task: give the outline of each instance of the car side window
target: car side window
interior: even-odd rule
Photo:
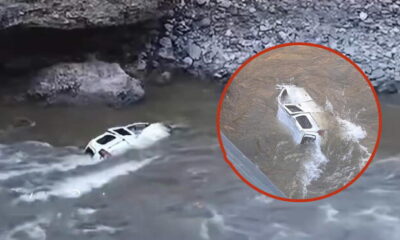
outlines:
[[[122,128],[121,128],[114,130],[114,131],[123,136],[131,135],[129,132]]]
[[[102,145],[106,144],[110,142],[115,139],[115,136],[110,135],[106,135],[97,140],[97,144],[98,143]]]

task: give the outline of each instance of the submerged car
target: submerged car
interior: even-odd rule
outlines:
[[[141,149],[146,148],[161,140],[170,136],[172,127],[163,123],[156,123],[138,122],[140,123],[135,123],[124,126],[114,127],[109,129],[101,135],[91,140],[85,148],[85,153],[96,159],[104,159],[113,156],[120,155],[131,149]]]
[[[302,144],[315,141],[318,137],[322,135],[323,131],[320,126],[323,122],[323,111],[313,100],[307,92],[302,88],[292,85],[282,87],[280,94],[278,96],[278,118],[283,122],[285,126],[289,128],[293,136],[295,143]]]

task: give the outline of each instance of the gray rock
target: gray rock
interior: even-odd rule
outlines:
[[[164,59],[173,60],[175,60],[175,58],[173,52],[171,48],[160,48],[158,51],[159,58],[160,57]]]
[[[193,59],[189,57],[185,57],[183,60],[183,62],[185,66],[185,67],[189,67],[192,66],[193,62]]]
[[[369,15],[365,12],[360,12],[359,16],[362,21],[366,20],[368,16]]]
[[[370,76],[371,79],[377,79],[382,78],[385,74],[385,73],[382,69],[378,68],[380,69],[375,69]]]
[[[224,78],[228,74],[226,69],[224,68],[222,69],[221,69],[215,72],[213,76],[215,77],[213,78],[220,79]]]
[[[147,66],[147,62],[145,60],[141,59],[139,61],[138,59],[137,65],[137,69],[140,70],[145,70]]]
[[[172,40],[168,37],[162,37],[159,42],[161,46],[162,46],[166,48],[171,48],[172,46]]]
[[[55,104],[64,103],[76,105],[92,103],[102,103],[116,106],[135,102],[143,98],[145,93],[140,81],[127,75],[118,64],[92,60],[93,61],[81,63],[61,63],[41,70],[33,77],[31,86],[27,93],[28,97],[39,101],[43,101],[50,104]]]
[[[260,31],[266,31],[270,29],[269,27],[265,25],[261,25],[260,27]]]
[[[164,24],[164,28],[165,28],[167,32],[171,32],[173,29],[173,25],[169,23],[165,23],[167,24]]]
[[[377,90],[378,90],[379,93],[387,93],[391,94],[399,92],[398,91],[398,90],[395,84],[390,82],[386,83],[385,83],[379,86]]]
[[[26,117],[18,117],[13,120],[11,127],[15,129],[15,128],[19,128],[34,127],[36,124],[36,122]]]
[[[217,1],[219,4],[219,6],[225,8],[229,8],[232,4],[231,0],[217,0]]]
[[[199,60],[201,56],[202,50],[197,44],[193,43],[189,43],[188,48],[188,55],[194,60]]]
[[[202,27],[207,27],[211,25],[211,19],[207,17],[205,18],[204,18],[199,22],[199,26]]]
[[[196,3],[199,5],[203,5],[207,3],[209,1],[207,0],[196,0]]]
[[[165,85],[170,84],[172,80],[171,75],[172,74],[168,71],[165,71],[163,72],[155,78],[155,83],[158,85]]]
[[[143,21],[160,17],[172,6],[172,1],[164,0],[104,0],[92,0],[88,1],[76,0],[53,0],[49,1],[25,0],[7,0],[0,2],[0,29],[16,26],[33,27],[43,27],[63,29],[72,29],[81,28],[124,25],[137,23]]]

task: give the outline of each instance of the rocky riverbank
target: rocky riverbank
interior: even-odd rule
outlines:
[[[387,0],[381,1],[302,1],[288,0],[278,1],[256,0],[239,1],[215,0],[183,1],[185,2],[175,6],[172,16],[165,18],[163,24],[164,28],[157,40],[158,44],[154,44],[147,53],[155,66],[170,63],[183,67],[196,74],[206,74],[224,80],[244,61],[252,55],[266,48],[279,44],[291,42],[309,42],[324,45],[344,53],[358,64],[362,68],[372,81],[378,92],[385,93],[392,93],[397,92],[400,85],[399,49],[400,33],[400,24],[399,15],[400,1]]]
[[[372,81],[379,93],[397,93],[400,86],[398,43],[400,39],[400,26],[399,15],[400,1],[387,0],[381,1],[300,1],[288,0],[278,1],[256,0],[189,0],[173,1],[153,0],[149,1],[129,0],[114,1],[108,0],[85,1],[81,0],[59,1],[25,1],[7,0],[0,3],[0,43],[2,54],[0,58],[0,75],[4,83],[17,82],[25,87],[23,96],[17,99],[25,99],[32,95],[38,96],[36,88],[26,89],[27,86],[37,86],[38,81],[53,88],[47,92],[41,90],[38,98],[49,103],[67,102],[71,103],[82,102],[78,96],[92,94],[92,91],[81,91],[77,94],[76,82],[80,82],[82,69],[98,80],[97,85],[104,85],[98,89],[106,89],[110,86],[94,68],[81,67],[91,65],[89,54],[105,64],[118,64],[133,80],[129,85],[138,90],[148,75],[156,73],[156,82],[164,84],[170,82],[172,69],[182,69],[201,78],[214,79],[223,84],[238,66],[250,56],[268,47],[289,42],[310,42],[328,46],[345,54],[358,63]],[[145,95],[142,89],[134,92],[129,101],[122,100],[121,104],[134,102]],[[116,77],[111,72],[106,79],[114,79],[122,76],[120,71],[115,71]],[[59,72],[69,76],[60,81]],[[114,104],[117,98],[111,97],[111,101],[100,101]],[[55,72],[58,74],[47,74],[37,79],[44,72]],[[65,71],[66,68],[77,67],[77,71],[71,70]],[[98,96],[91,96],[85,99],[96,99]],[[114,92],[111,88],[105,92]]]

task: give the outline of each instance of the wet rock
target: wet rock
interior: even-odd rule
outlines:
[[[213,78],[220,79],[221,79],[227,76],[228,73],[226,69],[221,69],[217,71],[216,71],[213,76],[215,77]]]
[[[28,118],[24,117],[18,117],[14,119],[12,123],[12,128],[19,128],[34,127],[36,124],[36,122]]]
[[[156,77],[154,82],[158,85],[165,85],[170,84],[172,80],[171,76],[171,72],[167,71],[165,71],[163,72]]]
[[[183,60],[184,65],[186,68],[192,66],[193,62],[193,59],[189,57],[185,57]]]
[[[80,63],[60,63],[41,70],[33,76],[31,86],[27,93],[29,99],[44,102],[48,104],[68,104],[77,105],[93,103],[103,103],[108,105],[117,106],[133,103],[143,98],[145,93],[140,81],[126,74],[118,64],[92,60],[92,61]]]
[[[385,83],[379,86],[377,90],[378,90],[379,93],[387,93],[391,94],[399,92],[398,91],[398,90],[395,83],[389,82],[391,83]]]
[[[371,79],[377,79],[382,78],[385,74],[385,72],[381,69],[377,69],[375,70],[374,70],[370,76]]]
[[[147,66],[147,62],[145,60],[141,59],[139,59],[137,63],[137,69],[143,71],[141,70],[145,70]]]

